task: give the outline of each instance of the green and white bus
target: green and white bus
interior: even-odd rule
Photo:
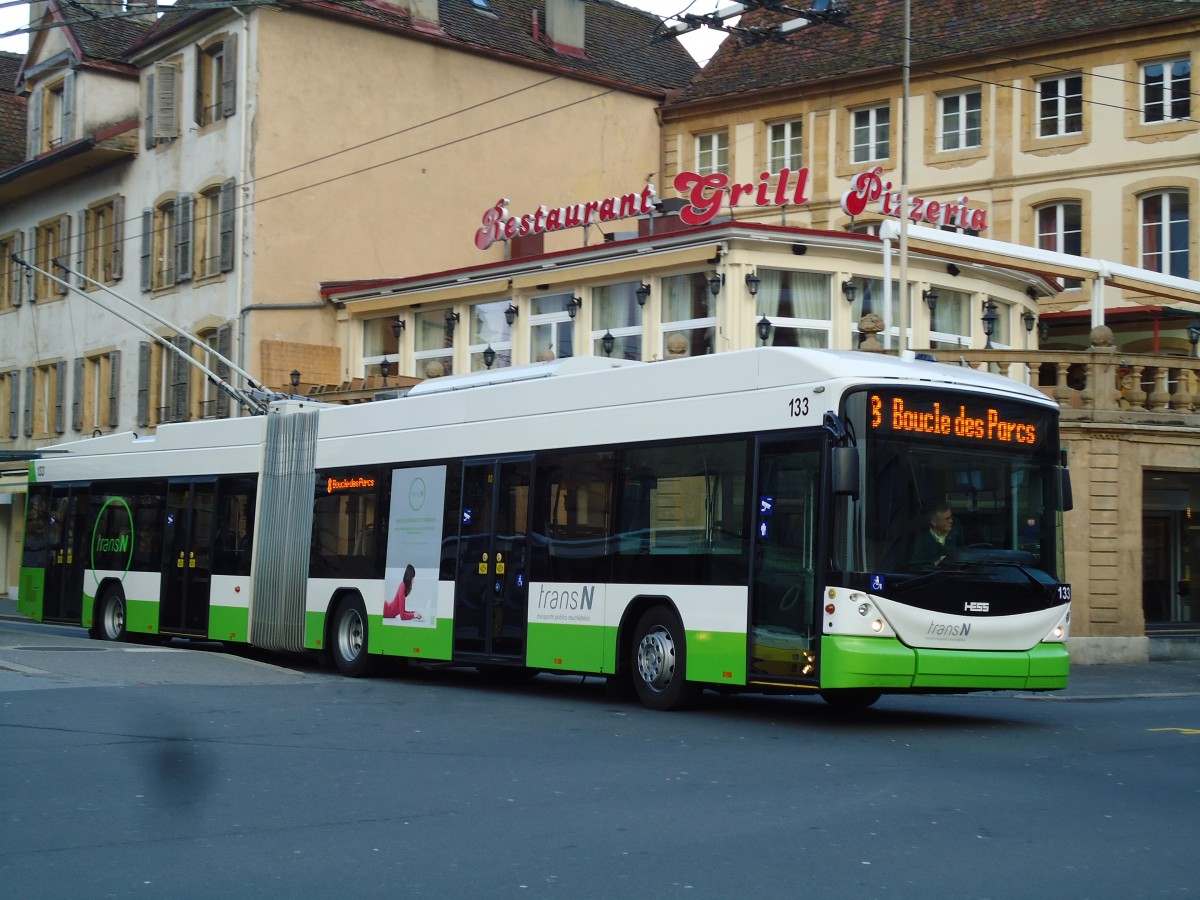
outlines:
[[[1054,402],[1016,381],[965,368],[856,352],[762,348],[652,364],[583,357],[425,381],[404,397],[350,407],[280,399],[262,416],[161,426],[153,437],[116,434],[70,443],[32,464],[19,609],[40,621],[83,625],[99,639],[206,639],[327,655],[346,676],[365,675],[381,657],[518,672],[587,673],[633,685],[644,704],[664,710],[688,706],[704,689],[819,693],[832,703],[868,705],[882,693],[1060,689],[1066,685],[1070,587],[1063,582],[1062,511],[1068,490]],[[914,541],[929,540],[931,516],[950,508],[955,523],[940,560],[917,560]]]

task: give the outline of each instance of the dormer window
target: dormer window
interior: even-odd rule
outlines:
[[[30,125],[30,155],[35,156],[57,148],[74,139],[73,113],[74,73],[67,71],[59,77],[47,82],[31,94]]]

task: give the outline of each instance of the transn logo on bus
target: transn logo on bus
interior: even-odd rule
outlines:
[[[990,604],[986,602],[974,601],[969,601],[964,604],[964,612],[973,612],[984,613],[988,612],[990,608]]]

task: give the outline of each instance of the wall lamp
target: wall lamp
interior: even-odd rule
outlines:
[[[1043,342],[1049,339],[1050,333],[1050,327],[1048,322],[1041,321],[1039,317],[1038,328],[1039,339]]]
[[[1031,334],[1037,322],[1037,318],[1033,313],[1027,310],[1022,315],[1022,320],[1027,332]]]
[[[754,273],[748,273],[745,277],[746,286],[749,292],[752,297],[756,296],[762,280]]]
[[[380,370],[382,377],[382,383],[385,388],[388,386],[388,378],[391,372],[391,364],[386,356],[380,361]]]
[[[714,271],[708,279],[708,286],[711,293],[714,298],[718,297],[725,280],[725,276]]]
[[[1189,325],[1187,329],[1187,336],[1192,348],[1191,358],[1197,358],[1198,350],[1198,345],[1200,345],[1200,320],[1193,320]]]
[[[998,320],[997,309],[997,303],[990,299],[984,302],[984,312],[982,319],[984,331],[986,338],[985,349],[993,349],[991,339],[995,331],[996,324]]]
[[[637,302],[640,308],[644,306],[651,292],[650,284],[645,283],[641,283],[635,292]]]
[[[290,380],[293,391],[295,393],[299,385],[301,377],[301,373],[298,369],[294,369],[290,374]]]
[[[583,300],[579,296],[574,296],[566,302],[566,309],[571,319],[575,319],[582,306]]]
[[[483,350],[482,357],[486,368],[490,370],[495,361],[496,353],[489,343],[484,351]]]
[[[766,342],[769,336],[772,325],[769,319],[764,315],[757,323],[757,331],[760,341],[765,345]]]
[[[610,356],[614,347],[615,339],[610,330],[607,330],[601,340],[603,350],[606,356]]]
[[[939,297],[936,290],[930,289],[922,291],[922,298],[929,308],[931,316],[936,312],[937,305]]]
[[[391,329],[395,338],[398,340],[400,335],[406,328],[406,322],[398,316],[396,316],[391,325]]]
[[[460,314],[448,308],[445,314],[445,324],[447,339],[452,341],[456,324],[460,321]]]
[[[504,313],[506,323],[510,326],[512,326],[519,312],[518,308],[510,302]]]
[[[856,290],[855,284],[851,280],[846,280],[841,284],[842,291],[848,303],[853,304]]]

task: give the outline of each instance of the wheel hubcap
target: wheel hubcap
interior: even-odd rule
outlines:
[[[104,625],[106,637],[113,640],[119,637],[124,628],[125,623],[124,604],[118,599],[113,599],[106,604],[104,615]]]
[[[676,664],[676,650],[674,642],[669,632],[661,626],[655,626],[641,640],[638,647],[637,660],[639,675],[647,686],[656,691],[665,690],[672,681]]]
[[[354,661],[362,650],[364,633],[363,622],[357,610],[350,610],[342,617],[338,634],[339,649],[343,658]]]

